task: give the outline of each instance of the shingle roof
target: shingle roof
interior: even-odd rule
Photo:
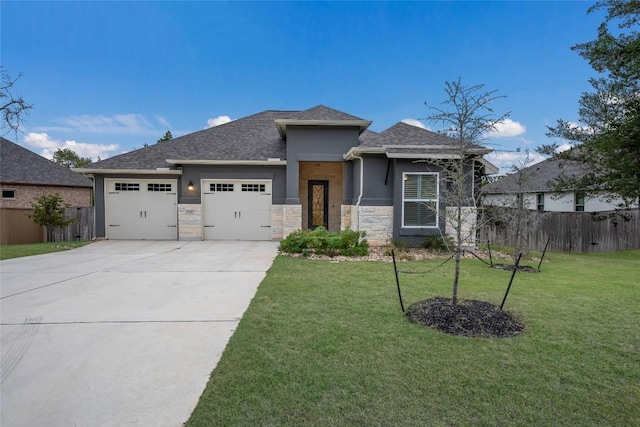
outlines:
[[[567,176],[580,176],[586,171],[577,163],[573,161],[554,158],[550,158],[541,162],[528,167],[519,172],[505,176],[485,186],[482,191],[488,194],[503,194],[523,191],[532,193],[541,192],[550,192],[554,191],[552,184],[553,180],[563,174]],[[522,179],[522,189],[518,183],[520,174],[525,174]]]
[[[400,122],[377,135],[377,137],[366,140],[360,145],[363,147],[380,147],[394,145],[430,145],[439,146],[454,145],[457,141],[447,136],[418,127]]]
[[[152,169],[168,167],[166,159],[197,160],[251,160],[265,161],[270,158],[286,159],[286,146],[275,125],[273,120],[291,117],[292,111],[266,111],[193,133],[131,152],[109,158],[93,164],[87,167],[93,169]]]
[[[4,138],[0,137],[0,181],[4,184],[26,184],[60,186],[81,187],[92,187],[92,181],[86,177],[63,166],[59,165]]]

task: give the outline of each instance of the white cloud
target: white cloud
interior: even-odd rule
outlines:
[[[498,138],[509,137],[513,137],[524,134],[526,131],[526,127],[519,123],[511,119],[507,118],[495,124],[495,128],[493,131],[489,132],[488,137]]]
[[[400,121],[403,123],[405,123],[407,124],[425,129],[430,130],[429,128],[425,126],[422,122],[416,119],[410,118],[406,118]]]
[[[38,131],[77,132],[93,133],[116,134],[153,135],[161,134],[161,129],[166,129],[170,127],[166,119],[159,116],[153,116],[153,120],[149,120],[143,114],[118,114],[110,116],[102,115],[91,115],[86,114],[65,117],[54,120],[61,125],[57,126],[47,126],[34,128]]]
[[[231,117],[226,115],[222,115],[217,117],[211,118],[207,120],[207,126],[204,128],[206,129],[224,124],[233,121],[233,119],[229,118]]]
[[[102,144],[80,143],[72,140],[62,141],[56,140],[52,138],[46,133],[39,133],[31,132],[24,136],[23,141],[29,146],[41,149],[41,155],[46,158],[52,159],[54,154],[57,149],[62,149],[67,148],[73,151],[81,157],[89,157],[95,161],[99,158],[104,159],[109,157],[110,153],[115,151],[119,148],[118,144]]]
[[[571,149],[573,147],[569,144],[567,143],[559,145],[556,149],[555,152],[558,153]]]
[[[520,168],[524,166],[526,161],[527,156],[526,152],[522,151],[503,152],[499,151],[495,151],[484,156],[488,161],[500,168],[500,174],[510,173],[513,166]],[[545,157],[535,152],[529,152],[529,161],[525,166],[531,166],[545,160]]]

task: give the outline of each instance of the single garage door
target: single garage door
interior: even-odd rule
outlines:
[[[204,240],[271,240],[271,210],[272,198],[271,194],[272,182],[268,180],[236,180],[232,181],[212,180],[203,180],[202,185],[203,192],[202,196],[204,235]]]
[[[105,183],[106,191],[106,234],[108,239],[152,240],[177,240],[177,180],[164,180],[106,179]]]

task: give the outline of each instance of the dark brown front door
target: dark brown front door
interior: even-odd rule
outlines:
[[[311,229],[321,226],[328,228],[328,181],[310,180],[308,183],[308,228]]]

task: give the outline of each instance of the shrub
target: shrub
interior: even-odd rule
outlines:
[[[426,237],[424,241],[422,246],[426,249],[430,251],[437,252],[449,252],[454,245],[453,239],[450,236],[432,235]]]
[[[299,253],[307,256],[313,253],[321,255],[325,254],[332,257],[337,255],[350,256],[363,256],[368,254],[368,242],[364,240],[365,232],[360,232],[348,229],[337,232],[329,232],[323,227],[318,227],[313,230],[298,230],[291,233],[284,239],[280,243],[279,250],[284,253]]]

